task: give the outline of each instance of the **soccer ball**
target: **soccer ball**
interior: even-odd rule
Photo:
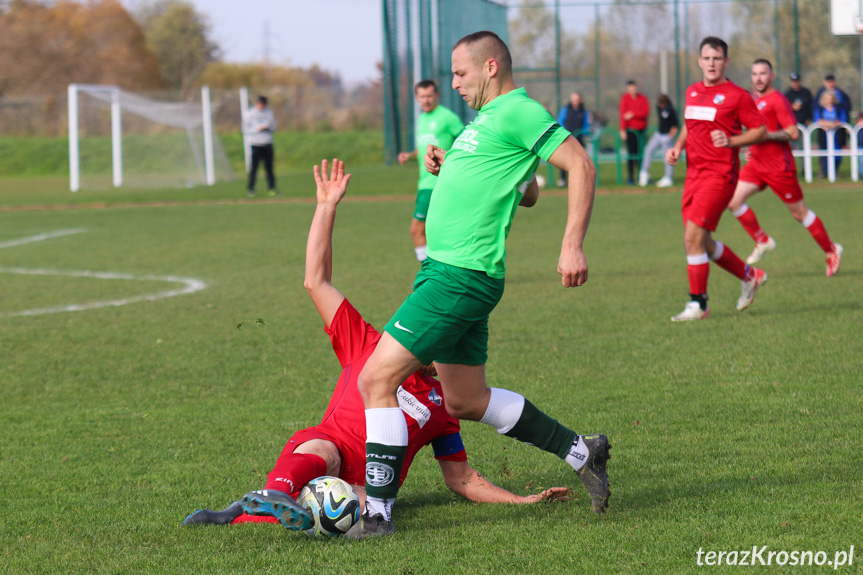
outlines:
[[[327,536],[332,537],[344,535],[359,519],[361,511],[360,499],[349,484],[340,478],[329,476],[323,476],[312,480],[302,489],[297,499],[297,503],[307,509],[315,521],[314,526],[303,532],[310,536]]]
[[[545,188],[547,182],[545,177],[539,174],[536,174],[535,176],[538,187],[541,189]]]

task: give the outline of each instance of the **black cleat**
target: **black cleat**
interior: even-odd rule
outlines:
[[[386,521],[382,514],[378,513],[370,517],[367,512],[361,516],[359,521],[346,532],[344,537],[349,540],[358,541],[374,537],[387,536],[395,533],[395,528],[392,521]]]
[[[604,513],[608,506],[608,502],[611,492],[607,474],[606,464],[610,457],[609,451],[612,447],[607,437],[601,434],[581,436],[589,451],[587,459],[583,467],[576,472],[590,495],[593,511],[598,514]]]
[[[305,530],[314,526],[315,521],[306,508],[299,505],[288,494],[277,490],[266,489],[247,493],[241,500],[242,509],[248,514],[253,515],[275,516],[285,528],[292,530]]]
[[[228,525],[232,523],[234,519],[242,515],[243,510],[239,502],[233,502],[230,506],[223,510],[219,511],[214,511],[207,509],[201,509],[186,517],[181,525]]]

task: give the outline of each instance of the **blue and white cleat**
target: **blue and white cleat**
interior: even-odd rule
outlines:
[[[276,490],[267,489],[247,493],[241,500],[242,509],[249,515],[262,515],[276,517],[285,528],[292,530],[305,530],[314,526],[315,522],[308,510],[298,504],[286,493]]]

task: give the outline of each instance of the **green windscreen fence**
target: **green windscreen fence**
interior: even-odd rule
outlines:
[[[441,104],[455,111],[466,123],[475,115],[450,87],[451,81],[451,65],[450,56],[453,45],[461,38],[471,33],[483,30],[493,31],[506,42],[508,38],[507,6],[487,0],[383,0],[383,38],[384,68],[383,73],[384,121],[386,162],[394,162],[399,151],[409,151],[414,149],[414,126],[419,110],[414,101],[413,86],[422,79],[435,79],[441,90]]]

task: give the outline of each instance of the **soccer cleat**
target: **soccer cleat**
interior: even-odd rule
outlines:
[[[371,516],[366,512],[360,517],[359,521],[355,524],[346,532],[344,537],[349,540],[358,541],[370,538],[391,535],[396,531],[393,522],[385,520],[382,514],[379,513]]]
[[[271,197],[280,196],[281,194],[279,190],[277,189],[271,189],[268,191],[268,195]]]
[[[250,197],[254,197],[255,193],[256,192],[252,189],[248,189],[250,190],[247,190],[249,198]]]
[[[303,530],[311,528],[315,523],[314,519],[305,508],[296,503],[288,494],[277,490],[266,489],[247,493],[241,500],[242,508],[249,515],[264,515],[276,517],[285,528],[292,530]]]
[[[765,254],[775,249],[777,244],[773,238],[768,236],[768,241],[765,243],[761,243],[757,242],[752,252],[747,258],[746,263],[751,265],[760,261]]]
[[[608,502],[611,492],[607,474],[606,464],[610,457],[609,451],[612,447],[607,437],[601,434],[589,435],[580,437],[588,448],[588,457],[583,467],[576,472],[590,495],[593,511],[598,514],[604,513],[608,506]]]
[[[677,322],[682,321],[699,320],[707,318],[709,315],[709,308],[702,310],[698,301],[689,301],[682,312],[672,317],[671,321]]]
[[[655,183],[658,188],[664,188],[673,186],[674,184],[672,179],[668,177],[663,177]]]
[[[763,270],[756,268],[751,268],[751,277],[741,281],[742,286],[741,293],[737,303],[737,308],[740,312],[746,310],[753,302],[756,290],[765,284],[767,280],[767,274]]]
[[[561,178],[557,180],[556,185],[558,188],[562,188],[567,187],[567,181]]]
[[[635,181],[631,178],[629,178],[626,183],[627,186],[633,186],[635,185]]]
[[[223,510],[219,511],[214,511],[207,509],[202,509],[198,510],[186,517],[181,525],[229,525],[238,517],[244,513],[240,503],[235,501],[230,506]]]
[[[842,245],[837,243],[833,243],[833,251],[827,254],[826,261],[827,266],[826,275],[827,277],[831,277],[839,270],[841,258],[844,250]]]
[[[640,187],[645,187],[648,185],[649,181],[649,173],[643,171],[639,173],[639,179],[638,183]]]

